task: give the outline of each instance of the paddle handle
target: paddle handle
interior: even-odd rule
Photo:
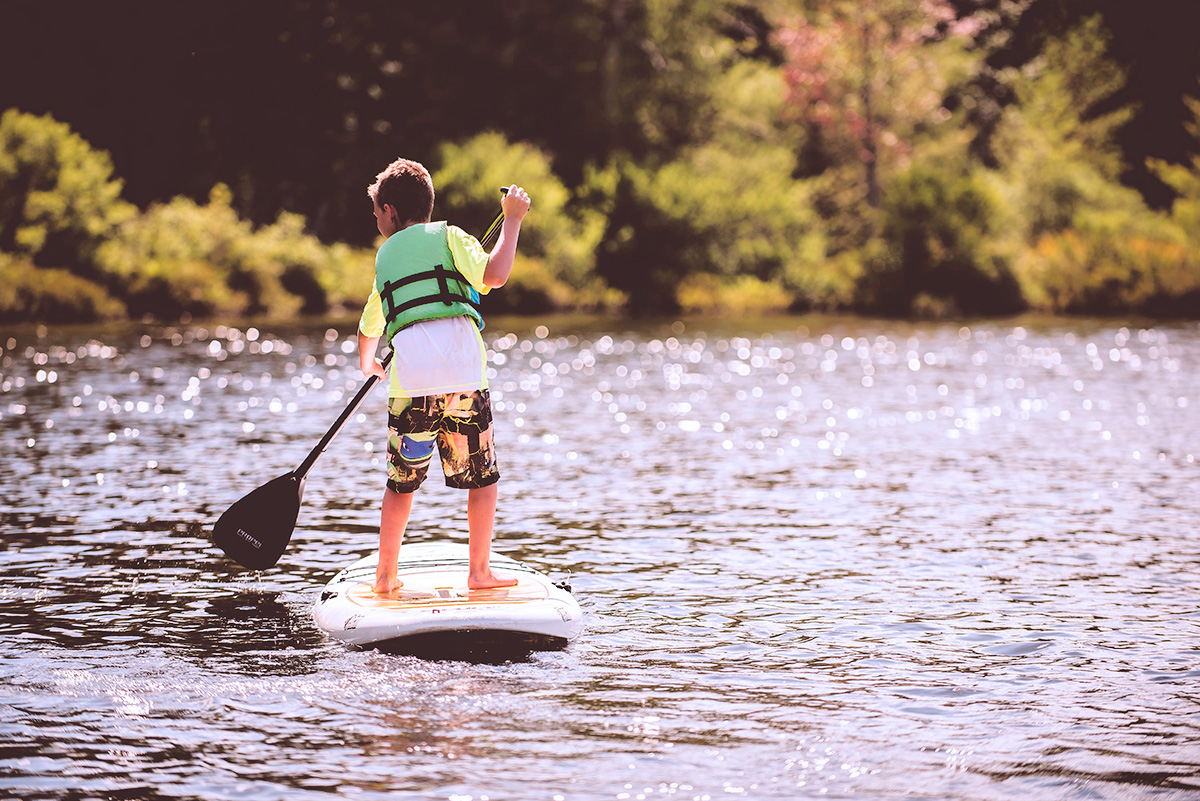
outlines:
[[[482,247],[486,250],[490,248],[498,236],[504,219],[504,213],[501,211],[486,230],[483,236],[479,240]],[[508,192],[508,187],[500,187],[500,191],[502,198],[506,197]]]
[[[370,375],[349,404],[315,447],[293,473],[299,481],[303,481],[307,474],[327,448],[329,444],[361,404],[379,379],[377,375]],[[381,361],[382,366],[386,369],[392,360],[393,354],[390,350]]]

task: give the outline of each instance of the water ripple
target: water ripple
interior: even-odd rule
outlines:
[[[207,525],[243,493],[298,464],[358,387],[353,325],[20,331],[0,339],[0,632],[10,643],[0,660],[0,789],[19,798],[543,798],[547,799],[880,798],[1200,798],[1200,593],[1196,592],[1200,375],[1200,329],[1193,325],[1129,327],[1099,321],[1023,320],[966,326],[807,318],[749,322],[493,321],[487,329],[502,475],[497,548],[571,579],[587,615],[586,633],[568,649],[511,665],[469,665],[350,651],[320,635],[308,615],[315,593],[339,568],[373,547],[382,472],[384,398],[372,396],[311,474],[294,542],[275,571],[239,573],[208,544]],[[462,538],[463,497],[429,482],[411,525],[413,539]]]

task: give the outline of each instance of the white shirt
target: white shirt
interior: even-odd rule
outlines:
[[[487,388],[486,353],[480,332],[469,317],[459,316],[417,323],[398,332],[391,342],[394,355],[390,368],[389,397],[417,397],[435,394],[472,391]]]

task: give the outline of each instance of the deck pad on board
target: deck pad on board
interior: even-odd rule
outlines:
[[[371,583],[358,584],[345,591],[347,600],[363,607],[394,610],[486,604],[513,604],[546,599],[549,592],[544,584],[524,578],[516,586],[486,589],[469,589],[465,581],[450,583],[447,578],[458,578],[441,571],[416,572],[403,573],[403,586],[394,592],[383,595],[376,594]]]

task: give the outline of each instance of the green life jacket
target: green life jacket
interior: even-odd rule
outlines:
[[[412,225],[393,235],[380,247],[376,259],[376,284],[386,320],[388,342],[399,331],[419,322],[466,315],[481,329],[485,326],[479,310],[479,294],[456,269],[447,238],[447,222],[442,222]]]

